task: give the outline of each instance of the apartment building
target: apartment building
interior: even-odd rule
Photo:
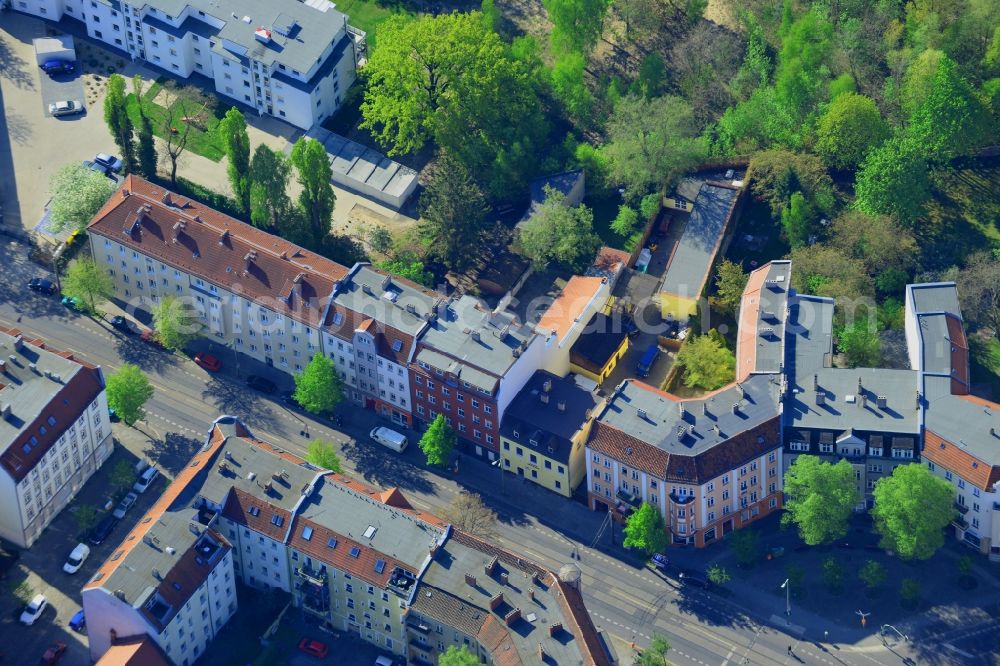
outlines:
[[[414,361],[410,365],[416,425],[428,424],[442,413],[466,450],[491,461],[497,460],[500,423],[507,407],[536,370],[542,367],[548,348],[545,340],[527,326],[522,325],[512,313],[490,309],[471,296],[464,295],[440,307],[440,315],[433,319],[417,341]]]
[[[357,264],[335,287],[334,296],[323,327],[323,346],[344,382],[347,396],[356,404],[361,405],[400,425],[409,426],[412,422],[412,403],[409,367],[415,352],[417,339],[438,315],[446,312],[445,298],[406,280],[373,268],[367,264]]]
[[[201,76],[212,82],[218,95],[306,130],[334,114],[340,108],[344,94],[356,78],[356,65],[365,48],[364,34],[349,26],[345,15],[335,10],[333,3],[286,0],[222,0],[218,1],[158,0],[152,3],[120,2],[116,0],[12,0],[13,9],[56,22],[68,17],[83,23],[92,38],[157,67],[182,80]]]
[[[236,579],[259,590],[279,588],[291,593],[294,605],[313,621],[331,631],[347,631],[398,656],[410,656],[415,604],[432,593],[417,591],[422,579],[459,548],[451,543],[474,543],[481,551],[490,547],[413,507],[397,489],[379,490],[318,468],[278,447],[259,440],[235,417],[223,416],[215,421],[205,445],[84,589],[84,606],[90,630],[92,656],[97,660],[112,644],[149,635],[175,664],[192,663],[237,606],[232,587]],[[505,554],[546,582],[536,600],[553,600],[545,615],[566,628],[556,639],[563,647],[555,664],[609,663],[578,595],[558,591],[554,576],[526,560]],[[518,625],[500,644],[484,640],[481,649],[489,662],[499,663],[511,645],[531,651],[541,636],[524,636],[531,628]],[[436,591],[458,598],[467,595],[462,582],[429,578]],[[441,637],[460,631],[467,617],[437,617]],[[554,604],[561,593],[563,607]]]
[[[541,335],[546,337],[546,350],[544,369],[558,376],[564,376],[571,371],[571,350],[579,340],[590,336],[595,331],[591,326],[592,320],[606,307],[611,291],[610,279],[603,277],[596,277],[572,276],[559,294],[547,308],[536,325],[536,331]]]
[[[501,448],[500,453],[503,469],[565,497],[571,497],[575,489],[585,478],[585,447],[595,412],[604,401],[597,394],[597,387],[589,379],[572,376],[560,377],[544,371],[537,371],[508,407],[501,423]]]
[[[291,374],[302,370],[314,354],[322,353],[320,333],[335,283],[349,272],[341,265],[135,176],[130,175],[88,226],[92,255],[98,264],[104,266],[112,278],[117,298],[140,310],[148,310],[166,296],[178,297],[191,305],[199,317],[205,337]]]
[[[0,488],[0,536],[21,547],[30,547],[58,513],[71,501],[86,482],[112,453],[113,444],[102,370],[65,352],[49,347],[43,340],[27,338],[20,330],[0,327]]]
[[[97,662],[113,646],[122,642],[131,644],[146,636],[156,644],[173,664],[187,666],[195,662],[237,609],[232,545],[218,530],[219,505],[199,494],[198,488],[210,477],[226,439],[223,429],[240,432],[243,428],[233,417],[226,417],[218,422],[205,443],[82,590],[82,602],[87,621],[91,658]]]

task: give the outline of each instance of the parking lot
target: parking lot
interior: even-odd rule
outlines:
[[[47,647],[55,641],[63,641],[69,648],[60,663],[69,666],[91,663],[86,634],[73,631],[68,624],[73,615],[81,609],[81,588],[162,491],[163,480],[157,480],[148,492],[144,493],[101,545],[89,544],[90,555],[76,574],[67,574],[62,569],[67,557],[81,539],[85,541],[74,516],[76,508],[85,504],[97,508],[100,519],[114,509],[104,509],[111,495],[109,476],[119,460],[134,465],[138,458],[121,445],[116,445],[114,453],[86,484],[71,505],[56,517],[32,548],[21,552],[19,562],[5,574],[0,600],[0,653],[15,663],[36,663]],[[14,597],[12,590],[21,583],[27,583],[33,594],[44,593],[50,605],[32,626],[26,627],[18,622],[23,606]],[[116,433],[123,428],[116,423]]]
[[[58,101],[69,100],[78,101],[86,106],[85,102],[83,78],[78,68],[73,74],[61,74],[51,77],[39,71],[40,95],[43,115],[47,118],[52,118],[48,106]],[[84,114],[63,117],[57,120],[61,122],[70,122],[82,120],[89,111],[86,107]]]

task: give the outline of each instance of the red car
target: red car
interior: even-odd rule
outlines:
[[[317,658],[325,658],[328,654],[328,646],[322,642],[306,638],[303,638],[298,645],[298,649],[304,653]]]
[[[64,642],[56,641],[45,651],[40,662],[47,666],[57,663],[63,656],[67,650],[67,646]]]
[[[204,353],[197,353],[194,358],[195,363],[206,370],[212,372],[217,372],[221,369],[222,365],[220,360],[210,354]]]

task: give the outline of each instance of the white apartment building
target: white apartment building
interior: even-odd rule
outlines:
[[[72,500],[84,484],[112,453],[113,447],[103,373],[100,368],[74,358],[72,354],[49,348],[44,341],[27,339],[18,329],[0,329],[0,454],[0,536],[22,547],[30,547],[55,516]]]
[[[190,304],[200,317],[204,335],[222,345],[289,373],[300,372],[315,353],[321,353],[320,329],[336,281],[348,274],[345,267],[190,200],[180,198],[138,176],[130,176],[88,227],[92,253],[113,279],[117,298],[138,309],[147,310],[165,296],[174,296]]]
[[[224,0],[213,2],[202,0],[157,0],[153,3],[124,2],[117,0],[10,0],[14,9],[56,22],[68,17],[84,22],[89,36],[160,68],[183,80],[200,74],[213,82],[216,93],[306,130],[338,111],[344,94],[355,79],[357,62],[364,50],[364,34],[349,26],[345,15],[328,2],[299,2],[295,0]]]

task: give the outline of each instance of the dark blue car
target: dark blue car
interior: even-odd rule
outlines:
[[[82,632],[86,626],[84,611],[82,609],[74,614],[69,623],[70,628],[77,632]]]
[[[55,60],[48,60],[41,65],[41,69],[49,75],[49,77],[61,74],[68,74],[75,71],[75,63],[71,61],[61,60],[53,59]]]

